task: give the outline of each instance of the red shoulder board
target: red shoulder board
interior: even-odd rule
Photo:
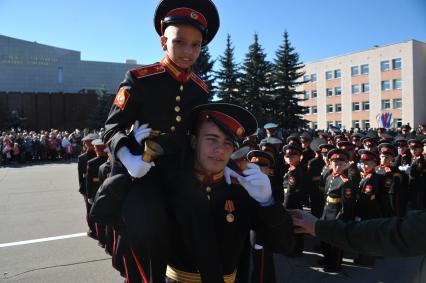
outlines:
[[[209,88],[207,84],[199,78],[196,74],[192,73],[191,75],[191,79],[196,83],[202,88],[204,89],[206,93],[209,93]]]
[[[340,177],[344,183],[348,182],[350,180],[348,178],[342,175],[340,175]]]
[[[385,167],[385,171],[386,173],[390,173],[392,171],[390,167]]]
[[[165,68],[159,63],[155,63],[155,64],[144,66],[142,66],[142,67],[130,70],[131,74],[132,72],[134,76],[139,79],[140,78],[146,77],[161,73],[165,72]]]

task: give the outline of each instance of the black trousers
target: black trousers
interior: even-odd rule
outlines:
[[[324,257],[324,263],[326,267],[336,269],[340,269],[341,267],[342,259],[343,255],[343,251],[340,249],[323,242],[321,242],[321,246]]]

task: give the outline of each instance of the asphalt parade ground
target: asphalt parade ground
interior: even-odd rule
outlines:
[[[112,267],[110,258],[94,240],[86,236],[85,210],[83,200],[78,192],[77,163],[66,163],[41,164],[11,167],[0,167],[0,282],[44,283],[99,282],[108,283],[124,281]],[[276,276],[279,283],[298,282],[361,282],[406,283],[413,282],[421,262],[421,257],[407,258],[398,257],[378,259],[374,268],[359,267],[353,264],[354,255],[345,254],[343,270],[340,274],[325,273],[316,262],[322,255],[313,248],[318,244],[313,237],[305,237],[306,248],[303,257],[290,258],[280,255],[275,255]]]

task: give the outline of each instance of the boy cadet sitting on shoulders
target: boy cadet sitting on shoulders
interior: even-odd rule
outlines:
[[[118,173],[121,163],[132,178],[131,186],[123,202],[122,216],[134,258],[138,265],[141,278],[155,282],[164,281],[164,276],[168,249],[169,221],[167,211],[169,207],[164,196],[174,190],[186,142],[188,128],[187,123],[189,112],[196,106],[207,102],[209,98],[208,89],[205,83],[190,70],[199,56],[201,47],[209,43],[215,35],[219,26],[219,17],[215,5],[209,0],[162,0],[156,8],[154,20],[155,28],[160,37],[161,45],[166,54],[161,62],[131,70],[125,75],[125,80],[121,83],[105,126],[104,142],[108,145],[113,156],[112,175]],[[208,244],[214,239],[210,233],[209,222],[194,221],[193,231],[203,231],[204,243],[195,249],[198,257],[198,267],[206,282],[218,282],[222,279],[220,267],[211,263],[219,261]],[[166,150],[166,155],[158,157],[155,162],[145,154],[143,161],[143,140],[156,134],[167,145],[171,146],[171,150]],[[134,123],[133,133],[129,135],[124,131]],[[188,209],[193,208],[188,202]],[[160,141],[160,146],[165,146]]]

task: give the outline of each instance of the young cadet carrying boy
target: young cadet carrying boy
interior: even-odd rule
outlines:
[[[126,229],[133,255],[143,281],[158,282],[164,281],[170,233],[168,210],[177,211],[181,209],[194,210],[196,206],[189,203],[183,208],[170,208],[167,202],[167,196],[177,190],[175,181],[178,176],[188,132],[187,120],[192,107],[208,102],[209,96],[208,89],[205,83],[191,71],[191,67],[196,61],[200,53],[201,47],[209,43],[215,35],[219,26],[219,16],[215,5],[209,0],[162,0],[156,8],[154,20],[155,28],[160,37],[160,42],[165,55],[161,62],[131,70],[125,75],[125,80],[121,83],[105,125],[104,141],[109,147],[114,159],[112,175],[116,174],[121,164],[132,178],[130,189],[122,204],[122,216]],[[223,278],[214,246],[209,244],[213,241],[210,232],[209,221],[198,221],[198,215],[209,215],[198,211],[193,213],[194,235],[194,243],[201,243],[194,250],[203,282],[221,282]],[[166,150],[167,154],[153,160],[149,158],[142,159],[144,152],[143,141],[157,134],[161,140],[172,147],[171,151]],[[132,134],[128,135],[125,130],[134,125]]]

